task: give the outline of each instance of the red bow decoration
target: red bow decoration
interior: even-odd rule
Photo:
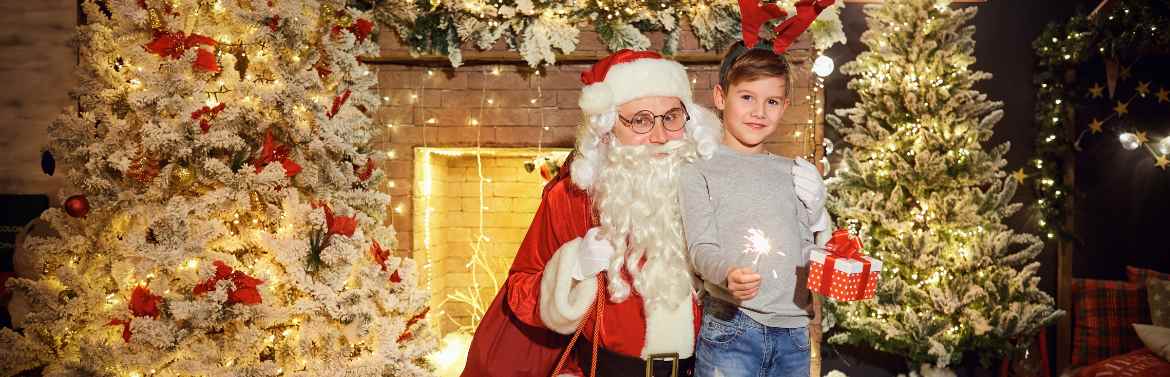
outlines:
[[[331,109],[326,115],[331,119],[338,113],[341,107],[348,99],[351,94],[351,91],[347,89],[342,95],[334,97]]]
[[[203,282],[196,285],[193,290],[193,294],[198,296],[210,291],[215,290],[217,283],[222,280],[230,279],[236,287],[228,292],[228,304],[242,303],[246,305],[252,305],[262,303],[262,298],[257,287],[265,282],[264,281],[247,275],[240,271],[234,270],[221,261],[218,260],[213,263],[216,268],[216,272],[214,276]]]
[[[859,239],[849,234],[848,230],[844,229],[838,229],[833,232],[831,238],[825,246],[825,250],[841,258],[853,259],[861,256],[860,252],[862,245]]]
[[[288,158],[290,151],[287,146],[275,143],[270,128],[265,132],[265,139],[259,155],[253,162],[257,173],[261,172],[265,166],[273,162],[280,161],[286,172],[286,177],[293,177],[301,171],[301,166],[292,160]]]
[[[400,336],[397,340],[398,343],[411,339],[413,335],[410,330],[411,326],[416,323],[420,320],[424,318],[429,311],[430,307],[426,307],[423,311],[417,314],[408,320],[404,327],[405,331]]]
[[[801,0],[795,3],[797,14],[788,18],[773,28],[774,39],[773,44],[773,51],[777,54],[783,54],[790,46],[811,24],[826,7],[832,6],[835,0]],[[738,0],[741,13],[741,25],[742,35],[745,47],[752,48],[759,42],[759,30],[768,20],[789,16],[774,3],[765,4],[758,0]]]
[[[371,21],[364,19],[357,19],[351,26],[343,28],[342,26],[334,26],[331,30],[331,35],[335,37],[340,35],[341,30],[346,30],[355,35],[356,38],[359,42],[364,40],[372,33],[374,25]]]
[[[194,120],[198,120],[202,133],[206,134],[209,130],[211,126],[210,121],[215,119],[218,115],[225,107],[226,104],[221,103],[213,108],[208,106],[204,106],[200,109],[191,113],[191,118]]]
[[[178,59],[189,49],[204,45],[214,48],[218,44],[214,39],[202,35],[194,34],[187,35],[182,32],[172,32],[156,31],[152,41],[144,46],[144,50],[163,57],[169,57],[173,59]],[[192,64],[197,69],[208,72],[220,72],[221,68],[217,62],[214,53],[200,47],[197,51],[196,61]]]
[[[831,238],[825,246],[825,250],[831,254],[825,257],[825,268],[827,272],[822,274],[821,287],[830,287],[836,261],[840,259],[855,260],[862,263],[862,269],[860,286],[865,287],[869,281],[872,263],[869,259],[863,258],[861,252],[862,244],[858,238],[853,236],[845,229],[838,229],[833,232]],[[858,298],[864,293],[863,290],[858,292]]]
[[[158,306],[162,301],[162,297],[151,293],[149,289],[143,286],[136,286],[132,293],[129,307],[133,317],[145,317],[158,318],[160,314]],[[132,318],[127,320],[117,319],[111,320],[107,325],[123,325],[122,337],[125,342],[129,342],[132,335],[130,328]]]
[[[580,77],[581,83],[587,86],[596,83],[604,81],[608,71],[612,67],[616,65],[640,59],[660,59],[663,57],[656,52],[650,51],[636,51],[628,49],[622,49],[610,55],[594,64],[590,69],[582,72]]]
[[[372,158],[368,158],[367,162],[363,168],[358,175],[359,180],[364,181],[368,180],[372,175],[373,171],[377,168],[375,162]],[[355,173],[357,169],[355,165]]]

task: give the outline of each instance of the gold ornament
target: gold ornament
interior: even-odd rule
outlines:
[[[336,18],[337,24],[338,25],[344,28],[351,27],[354,22],[352,16],[348,13],[343,13]]]
[[[180,165],[171,170],[171,183],[177,190],[184,191],[191,187],[195,180],[194,173],[188,167]]]
[[[148,9],[148,22],[152,30],[159,30],[163,29],[162,18],[159,14],[158,9]]]

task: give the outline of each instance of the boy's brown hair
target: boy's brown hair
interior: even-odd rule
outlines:
[[[730,48],[724,57],[721,72],[719,84],[724,92],[728,91],[731,85],[748,81],[772,77],[781,78],[785,84],[784,93],[785,97],[789,97],[792,85],[789,65],[786,58],[782,55],[778,55],[769,49],[757,48],[744,48],[742,42],[738,42]]]

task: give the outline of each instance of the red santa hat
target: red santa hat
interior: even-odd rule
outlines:
[[[660,54],[652,51],[638,51],[623,49],[599,61],[581,75],[581,81],[584,85],[578,106],[588,115],[603,114],[628,101],[644,97],[655,96],[677,97],[688,103],[692,101],[692,94],[689,80],[684,67],[677,62],[663,58]]]
[[[664,58],[656,52],[623,49],[601,60],[580,75],[584,86],[578,105],[586,116],[586,121],[576,141],[576,154],[570,169],[573,182],[582,189],[592,189],[605,155],[609,147],[604,136],[611,133],[616,123],[616,107],[635,99],[654,96],[676,97],[680,99],[691,117],[686,126],[686,138],[694,143],[699,157],[709,158],[718,145],[722,130],[719,118],[708,109],[694,103],[689,79],[685,68],[679,63]]]

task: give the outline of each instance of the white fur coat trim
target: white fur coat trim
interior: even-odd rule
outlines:
[[[540,317],[547,328],[562,334],[573,334],[596,297],[598,288],[596,279],[589,279],[582,281],[577,281],[572,278],[572,272],[577,270],[579,262],[578,254],[582,241],[580,237],[562,245],[547,263],[541,279],[540,292]]]

